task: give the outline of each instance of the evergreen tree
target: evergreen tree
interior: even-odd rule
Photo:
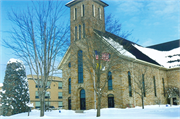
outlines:
[[[7,64],[4,81],[3,86],[3,92],[2,96],[3,96],[2,100],[3,114],[5,116],[7,116],[23,112],[27,112],[28,110],[26,104],[29,103],[30,98],[29,97],[29,92],[28,83],[25,70],[25,66],[23,65],[22,61],[14,59],[10,59],[8,63]]]

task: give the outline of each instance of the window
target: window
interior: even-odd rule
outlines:
[[[79,25],[79,39],[81,39],[81,25]]]
[[[59,103],[58,101],[58,107],[63,107],[63,104],[61,100]]]
[[[112,90],[112,74],[109,70],[108,75],[108,90]]]
[[[62,92],[58,92],[58,99],[62,99]]]
[[[50,97],[50,92],[46,92],[45,95],[45,99],[51,98]]]
[[[144,74],[142,74],[142,80],[143,92],[145,98],[146,96],[145,87]]]
[[[92,5],[92,14],[94,18],[95,16],[95,7],[96,6]]]
[[[62,82],[58,82],[58,89],[62,89]]]
[[[40,108],[40,102],[35,102],[35,108]]]
[[[101,18],[101,10],[102,9],[98,8],[98,14],[100,20]]]
[[[78,51],[78,83],[83,83],[83,53],[80,49],[80,51]]]
[[[164,78],[162,78],[163,88],[164,98],[165,96],[165,87]]]
[[[129,70],[128,73],[128,77],[129,89],[129,96],[132,97],[132,93],[131,80],[131,74]]]
[[[83,24],[83,38],[85,38],[85,24]]]
[[[47,81],[47,85],[46,88],[50,88],[51,81]]]
[[[38,91],[36,91],[35,94],[35,98],[38,99],[39,98]]]
[[[74,8],[74,20],[78,19],[77,18],[77,8]]]
[[[42,81],[37,81],[36,83],[38,83],[38,84],[36,84],[36,88],[41,88]],[[38,84],[39,84],[39,85]]]
[[[46,101],[45,104],[45,106],[49,106],[49,108],[51,103],[48,101]]]
[[[69,78],[69,91],[68,91],[70,95],[71,93],[71,78]]]
[[[81,5],[81,16],[83,17],[85,12],[85,8],[84,5]]]
[[[75,40],[77,40],[77,26],[75,26]]]
[[[71,68],[71,62],[69,62],[68,65],[69,68]]]
[[[154,93],[155,97],[157,97],[156,88],[156,83],[155,76],[153,76],[154,86]]]
[[[38,85],[36,85],[36,88],[38,88]],[[41,87],[39,84],[39,89]]]

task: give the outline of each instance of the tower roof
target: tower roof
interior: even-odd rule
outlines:
[[[72,7],[71,6],[76,4],[84,0],[73,0],[69,2],[65,5],[68,7]],[[104,7],[109,6],[109,5],[104,2],[100,0],[93,0],[93,1],[98,3]]]

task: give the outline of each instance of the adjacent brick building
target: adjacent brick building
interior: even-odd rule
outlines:
[[[64,56],[58,67],[62,70],[63,74],[63,105],[65,109],[82,110],[88,109],[92,109],[96,108],[97,104],[97,97],[94,91],[93,85],[94,85],[89,72],[85,68],[83,63],[85,63],[85,56],[83,53],[88,49],[80,43],[84,40],[95,35],[104,42],[107,39],[111,39],[118,44],[124,47],[128,52],[135,57],[130,57],[122,54],[109,42],[105,42],[104,45],[107,45],[106,49],[112,49],[123,62],[125,63],[120,65],[116,64],[118,69],[124,69],[120,72],[116,71],[111,74],[111,84],[108,82],[104,89],[101,101],[101,108],[115,107],[116,108],[124,108],[128,106],[141,106],[141,97],[131,90],[131,87],[135,89],[135,77],[139,72],[137,71],[143,67],[148,69],[146,73],[152,80],[152,88],[153,90],[144,97],[145,105],[156,104],[156,100],[161,100],[161,104],[167,104],[167,97],[165,94],[165,87],[169,85],[180,87],[180,65],[173,68],[171,67],[165,67],[160,63],[138,48],[140,46],[135,43],[129,41],[113,34],[105,31],[105,27],[104,8],[109,5],[100,0],[73,0],[65,5],[70,8],[71,38],[71,44],[75,43],[78,44],[81,50],[77,49],[73,49],[74,45],[71,45]],[[106,74],[100,78],[102,82],[107,80],[107,76],[110,74]],[[157,46],[161,46],[161,50],[164,50],[161,44],[154,47],[149,47],[159,50]],[[180,59],[180,53],[177,52],[177,56],[176,58]],[[176,47],[171,46],[171,48],[165,51],[169,51]],[[178,65],[180,60],[176,60],[172,62],[177,62]],[[82,77],[82,80],[79,80],[79,77]],[[177,40],[175,44],[180,42]],[[128,44],[129,49],[126,47]],[[79,60],[82,61],[80,64]],[[173,97],[175,98],[180,99],[177,97]],[[168,43],[164,44],[167,45]],[[152,71],[149,70],[152,69]]]
[[[49,78],[53,78],[49,80],[47,85],[49,86],[49,90],[48,88],[45,96],[45,103],[46,107],[55,108],[59,108],[63,106],[62,98],[63,100],[62,91],[62,79],[58,77],[51,77]],[[29,87],[30,101],[32,103],[33,103],[34,108],[40,108],[40,101],[38,93],[38,85],[36,85],[36,84],[32,78],[32,76],[31,75],[27,75]],[[36,78],[35,74],[33,77]]]

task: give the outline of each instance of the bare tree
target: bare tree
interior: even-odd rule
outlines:
[[[141,97],[142,105],[142,109],[144,109],[144,97],[153,91],[153,87],[152,85],[153,83],[152,78],[152,74],[153,70],[152,67],[143,66],[139,65],[135,66],[134,64],[133,68],[136,68],[132,70],[136,70],[132,73],[132,76],[134,83],[132,87],[132,91],[139,95]]]
[[[105,19],[106,31],[107,31],[123,38],[126,39],[130,36],[131,36],[133,30],[129,31],[124,31],[122,25],[118,19],[117,20],[113,14],[108,14]]]
[[[167,94],[167,98],[170,98],[170,104],[172,107],[173,102],[172,98],[176,98],[180,96],[179,88],[178,87],[169,85],[169,87],[168,85],[165,89],[165,94]],[[176,101],[178,102],[177,98]]]
[[[12,36],[10,40],[4,39],[5,46],[13,50],[16,55],[25,61],[28,66],[32,76],[35,82],[38,86],[38,90],[40,101],[40,106],[41,104],[40,111],[41,109],[40,116],[44,116],[45,104],[45,95],[46,91],[49,87],[47,85],[48,80],[54,75],[55,68],[55,64],[56,60],[66,48],[68,38],[67,36],[69,31],[69,27],[62,21],[65,10],[61,1],[49,0],[51,1],[38,1],[32,2],[32,6],[23,11],[15,12],[13,9],[9,15],[9,19],[14,25],[12,30],[11,35]],[[33,74],[36,74],[37,77],[34,77]]]

